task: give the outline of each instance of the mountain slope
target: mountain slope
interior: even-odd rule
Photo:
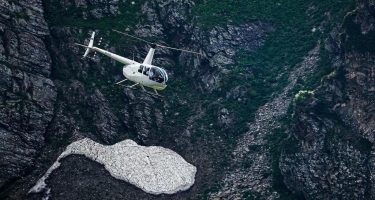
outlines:
[[[346,199],[358,198],[363,199],[374,199],[374,192],[372,176],[374,163],[372,156],[374,139],[374,73],[374,54],[372,44],[374,31],[372,27],[375,17],[374,7],[372,1],[360,1],[354,10],[350,12],[345,16],[340,35],[335,35],[332,46],[338,47],[330,49],[340,55],[340,59],[335,61],[339,68],[329,75],[323,78],[321,86],[310,93],[301,93],[295,99],[295,111],[293,119],[293,126],[290,133],[289,143],[295,143],[292,151],[285,151],[280,162],[280,167],[284,176],[286,185],[290,188],[300,192],[310,199],[321,199],[325,198]]]
[[[371,42],[373,18],[372,1],[342,1],[338,2],[290,1],[193,1],[186,0],[164,1],[125,1],[90,0],[74,1],[36,0],[29,3],[23,1],[0,4],[0,59],[2,88],[0,93],[2,118],[0,129],[3,144],[0,148],[1,162],[0,196],[5,199],[39,198],[48,194],[26,195],[27,191],[50,166],[67,145],[86,136],[102,144],[112,144],[129,138],[142,145],[156,145],[172,149],[198,168],[196,182],[190,190],[179,194],[155,196],[143,193],[134,187],[108,176],[101,166],[77,156],[72,156],[62,160],[62,166],[52,174],[48,183],[51,187],[50,198],[83,198],[79,191],[95,190],[91,197],[141,199],[217,198],[327,198],[331,195],[343,198],[352,198],[351,194],[366,197],[372,197],[370,182],[372,134],[372,90],[373,70],[370,59],[372,54]],[[166,68],[170,77],[168,87],[161,93],[167,97],[163,101],[140,92],[121,88],[113,84],[122,79],[121,65],[100,55],[82,61],[83,50],[73,43],[87,43],[92,30],[97,32],[96,43],[103,37],[100,47],[141,62],[149,50],[147,45],[115,33],[111,29],[118,29],[151,41],[174,47],[203,52],[203,57],[157,48],[154,64]],[[361,169],[353,176],[361,178],[359,183],[341,186],[337,184],[347,180],[330,178],[336,171],[346,178],[354,168]],[[341,171],[341,159],[355,159],[345,166],[348,172]],[[324,156],[330,159],[314,166],[306,160],[320,162]],[[354,158],[358,149],[361,156]],[[82,168],[76,170],[77,162]]]

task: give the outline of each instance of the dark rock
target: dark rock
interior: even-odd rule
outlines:
[[[337,51],[342,52],[338,61],[336,55],[332,60],[332,64],[340,67],[336,71],[325,77],[321,86],[314,91],[314,95],[305,99],[302,104],[298,104],[295,110],[293,126],[289,140],[294,145],[285,150],[280,161],[280,168],[284,177],[284,181],[289,188],[297,192],[303,193],[307,199],[371,199],[375,197],[372,174],[374,174],[373,152],[375,121],[373,112],[375,107],[374,96],[375,81],[374,66],[375,55],[371,51],[367,51],[364,45],[362,50],[354,46],[347,48],[353,38],[364,37],[368,34],[372,34],[373,31],[369,24],[374,22],[375,16],[373,8],[370,1],[360,1],[356,9],[348,14],[342,27],[345,37],[341,37],[341,44],[338,51],[335,44],[339,44],[337,35],[326,41],[330,43],[326,47],[334,56]],[[360,36],[354,34],[356,28],[361,29]]]
[[[33,168],[36,160],[45,142],[45,134],[54,114],[54,105],[57,97],[56,88],[53,82],[48,77],[51,72],[51,58],[49,53],[43,40],[49,33],[48,26],[44,19],[42,2],[38,0],[31,1],[6,1],[0,3],[0,69],[1,73],[0,78],[1,87],[0,92],[0,139],[1,143],[0,148],[0,166],[0,187],[9,181],[26,176]]]
[[[44,135],[48,125],[51,121],[54,114],[54,105],[57,95],[54,83],[51,80],[39,75],[39,76],[28,74],[17,69],[12,69],[0,64],[0,71],[2,71],[1,80],[9,84],[3,84],[3,88],[1,92],[2,100],[0,103],[0,129],[2,133],[0,135],[2,143],[0,150],[0,154],[4,159],[1,160],[1,171],[2,182],[14,178],[24,176],[26,172],[30,170],[33,165],[36,157],[44,144]]]

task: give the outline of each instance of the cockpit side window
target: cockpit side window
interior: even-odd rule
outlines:
[[[142,73],[144,66],[142,65],[140,65],[138,71],[140,73]]]
[[[154,80],[153,79],[155,75],[155,69],[153,66],[149,71],[149,76],[150,80]]]
[[[148,76],[148,75],[150,68],[146,66],[140,65],[139,69],[138,70],[139,73],[143,73],[144,75]]]
[[[149,70],[150,68],[149,67],[145,67],[143,73],[143,74],[148,76]]]

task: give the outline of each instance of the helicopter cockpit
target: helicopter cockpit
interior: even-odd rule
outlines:
[[[149,79],[160,83],[166,83],[168,80],[168,76],[165,70],[159,67],[154,66],[150,67],[142,65],[141,64],[137,72],[139,72],[149,77]]]

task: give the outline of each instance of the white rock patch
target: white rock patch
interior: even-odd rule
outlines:
[[[112,176],[118,179],[126,181],[132,184],[146,192],[152,194],[171,194],[189,189],[194,184],[196,171],[196,167],[187,162],[179,155],[171,150],[162,147],[154,146],[147,147],[139,145],[131,140],[125,140],[111,146],[102,145],[86,138],[75,142],[69,145],[64,152],[60,155],[56,161],[48,170],[42,178],[40,178],[34,187],[30,189],[29,193],[38,193],[47,187],[45,181],[52,172],[60,166],[60,159],[70,155],[82,155],[104,165],[106,170],[108,170]]]

